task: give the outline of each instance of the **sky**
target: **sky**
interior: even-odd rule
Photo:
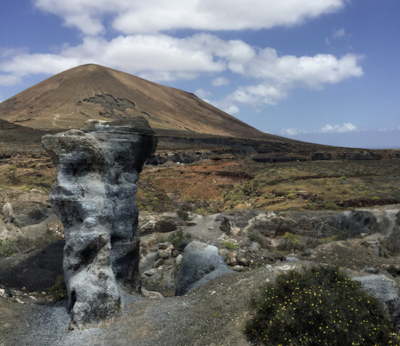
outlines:
[[[14,0],[2,2],[0,9],[0,102],[53,75],[82,64],[93,63],[130,73],[155,82],[190,92],[252,126],[264,132],[309,142],[348,147],[371,148],[400,148],[400,0],[126,0]]]

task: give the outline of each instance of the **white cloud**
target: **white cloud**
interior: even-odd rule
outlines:
[[[341,38],[345,36],[346,34],[345,30],[344,28],[340,28],[340,29],[335,30],[332,35],[333,38]]]
[[[229,84],[230,82],[229,80],[223,77],[219,77],[212,80],[212,85],[215,86],[220,86]]]
[[[345,6],[345,0],[309,0],[305,1],[291,0],[254,0],[242,1],[220,0],[172,0],[168,1],[162,0],[114,0],[111,5],[108,0],[72,0],[68,1],[50,0],[34,0],[34,4],[43,11],[55,14],[64,19],[64,25],[77,28],[87,35],[97,35],[104,32],[106,18],[112,18],[112,27],[126,34],[149,33],[155,33],[166,30],[187,29],[214,31],[219,30],[235,30],[271,28],[278,26],[291,26],[300,24],[308,19],[316,18],[324,14],[336,12]]]
[[[288,128],[290,129],[282,129],[281,132],[283,134],[292,135],[290,136],[297,135],[299,133],[297,129],[293,128]]]
[[[232,101],[253,105],[266,104],[275,105],[280,101],[288,96],[290,90],[300,87],[305,87],[313,89],[321,89],[327,84],[336,84],[341,82],[346,79],[353,77],[359,77],[363,75],[363,69],[357,64],[363,57],[352,54],[348,54],[339,59],[329,54],[319,54],[313,57],[278,56],[276,50],[270,48],[266,48],[251,56],[247,60],[243,59],[240,64],[234,55],[228,62],[228,67],[234,72],[262,80],[261,84],[250,86],[240,87],[234,92],[226,97]]]
[[[312,131],[308,130],[292,128],[285,128],[281,130],[281,134],[286,135],[294,136],[298,134],[302,134],[323,133],[342,133],[355,131],[359,131],[357,127],[351,123],[345,123],[341,126],[337,125],[331,126],[333,125],[328,124],[316,131]]]
[[[197,96],[202,99],[206,99],[208,97],[212,95],[212,93],[204,90],[200,88],[201,89],[198,89],[193,93]]]
[[[19,76],[11,75],[0,75],[0,86],[9,86],[14,85],[21,82],[21,78]]]
[[[240,109],[236,106],[234,105],[232,105],[227,108],[223,108],[222,110],[227,113],[231,115],[238,113],[239,113]]]
[[[129,73],[139,74],[141,77],[156,80],[192,79],[197,77],[200,72],[219,72],[226,69],[226,64],[223,60],[216,58],[210,46],[217,37],[209,35],[204,36],[198,35],[181,39],[163,35],[136,35],[134,36],[120,36],[109,41],[99,38],[85,37],[82,44],[75,47],[66,47],[58,54],[23,54],[14,56],[0,62],[0,70],[16,76],[23,76],[33,74],[54,74],[79,65],[89,63],[94,63],[122,70]]]
[[[282,88],[278,86],[272,86],[267,84],[261,84],[254,86],[248,86],[239,88],[235,91],[227,96],[227,100],[234,102],[242,103],[254,106],[262,104],[276,105],[280,100],[286,98],[287,96],[286,92]]]
[[[261,49],[253,47],[240,40],[225,41],[214,35],[206,34],[198,34],[184,38],[176,38],[165,35],[148,35],[120,36],[108,41],[102,38],[85,37],[82,44],[74,47],[65,46],[58,54],[20,54],[9,56],[0,63],[0,70],[19,77],[31,74],[54,74],[85,63],[96,63],[139,75],[154,80],[192,79],[205,72],[221,72],[229,69],[234,73],[263,80],[258,85],[242,87],[229,96],[230,100],[251,104],[258,104],[262,103],[273,104],[286,97],[290,89],[297,87],[321,88],[326,84],[338,83],[348,78],[361,76],[363,72],[358,63],[361,57],[349,53],[340,59],[328,54],[319,54],[313,57],[278,56],[276,50],[269,48]],[[224,77],[214,78],[215,84],[228,82]],[[7,77],[10,84],[11,77]]]
[[[357,127],[351,123],[344,123],[342,126],[336,125],[333,126],[329,124],[325,125],[324,127],[320,129],[320,132],[326,133],[331,132],[335,132],[342,133],[346,132],[357,131]]]

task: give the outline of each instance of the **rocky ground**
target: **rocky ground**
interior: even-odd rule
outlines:
[[[238,160],[233,152],[214,156],[204,153],[205,159],[188,164],[169,161],[160,166],[144,168],[139,183],[138,202],[140,211],[141,261],[143,296],[126,296],[125,309],[112,325],[80,331],[70,324],[65,308],[65,289],[63,285],[61,268],[63,240],[63,227],[48,205],[48,190],[54,176],[54,167],[45,155],[20,154],[4,158],[0,168],[0,345],[70,345],[74,344],[101,345],[249,345],[241,329],[250,316],[249,302],[260,286],[279,272],[311,263],[330,263],[345,267],[352,276],[378,273],[393,279],[400,285],[399,249],[400,206],[388,204],[400,198],[397,160],[377,162],[367,161],[352,163],[337,162],[265,164]],[[193,239],[217,246],[220,255],[233,272],[181,297],[173,297],[185,245]],[[330,208],[328,202],[333,202],[338,207]],[[341,206],[340,201],[351,201]],[[349,214],[355,221],[350,223]]]
[[[345,240],[335,240],[328,227],[322,237],[299,236],[298,242],[279,232],[280,226],[290,227],[296,215],[271,215],[266,219],[258,218],[259,212],[249,210],[212,215],[164,213],[141,214],[139,227],[142,235],[141,266],[143,290],[144,296],[125,296],[125,308],[115,322],[98,328],[79,330],[70,324],[63,297],[62,283],[50,289],[29,286],[29,280],[35,275],[48,276],[56,270],[47,266],[46,271],[38,272],[45,262],[61,263],[61,258],[56,259],[56,246],[52,245],[43,250],[0,259],[0,269],[15,268],[23,275],[6,274],[10,277],[16,276],[14,286],[19,285],[16,289],[0,289],[0,309],[2,320],[0,324],[1,345],[74,345],[78,344],[97,345],[251,345],[242,333],[243,326],[252,314],[249,303],[263,284],[274,279],[278,273],[316,263],[330,263],[345,267],[351,277],[379,273],[400,282],[399,256],[392,253],[385,247],[385,233],[371,233],[381,224],[387,222],[381,215],[391,211],[400,212],[398,205],[366,212],[371,219],[375,212],[377,223],[370,222],[371,231]],[[180,297],[173,296],[185,244],[194,239],[217,246],[220,254],[233,272]],[[257,221],[269,222],[269,235],[265,236],[260,231],[256,240]],[[319,213],[320,220],[337,220],[339,213]],[[249,238],[249,226],[253,228],[253,235]],[[400,224],[394,224],[396,231]]]

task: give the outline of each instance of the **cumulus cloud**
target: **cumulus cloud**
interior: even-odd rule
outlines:
[[[220,86],[229,84],[230,82],[229,80],[223,77],[219,77],[212,80],[212,85],[215,86]]]
[[[119,36],[109,41],[96,37],[84,37],[82,44],[72,47],[66,46],[57,54],[20,54],[9,56],[0,63],[0,70],[14,76],[22,76],[41,73],[52,74],[86,63],[96,63],[139,75],[154,80],[191,79],[197,77],[199,73],[210,72],[218,73],[227,70],[237,74],[261,80],[260,84],[238,88],[229,98],[238,102],[252,104],[262,103],[273,104],[286,97],[290,89],[301,86],[317,89],[327,84],[338,83],[346,79],[363,75],[362,68],[357,64],[362,57],[350,53],[340,58],[327,54],[319,54],[313,57],[279,56],[273,48],[262,49],[251,46],[240,40],[223,40],[212,34],[198,34],[183,38],[176,38],[166,35],[156,35],[141,35]],[[224,77],[214,78],[214,86],[228,82]]]
[[[214,31],[219,30],[237,30],[270,28],[278,26],[291,26],[300,24],[308,19],[316,18],[324,14],[336,12],[345,6],[345,0],[309,0],[305,1],[291,0],[254,0],[242,1],[220,0],[216,1],[210,0],[172,0],[168,1],[162,0],[113,0],[112,5],[106,0],[72,0],[68,1],[50,0],[34,0],[35,6],[43,11],[55,14],[64,20],[64,25],[77,28],[85,34],[90,35],[97,35],[105,31],[104,21],[108,18],[112,18],[112,27],[126,34],[155,33],[166,30],[187,29]]]
[[[320,132],[326,133],[331,132],[343,133],[346,132],[357,131],[357,127],[351,123],[344,123],[342,126],[336,125],[333,126],[329,124],[326,125],[320,129]]]
[[[206,91],[200,88],[201,89],[198,89],[193,93],[197,96],[202,99],[206,99],[208,97],[212,95],[212,93],[208,91]]]
[[[223,111],[231,115],[238,113],[239,113],[240,109],[236,106],[235,105],[231,105],[231,106],[222,109]]]
[[[313,130],[315,131],[293,128],[284,128],[281,130],[281,134],[285,135],[294,136],[300,134],[324,133],[343,133],[348,132],[359,131],[357,127],[351,123],[344,123],[342,126],[338,125],[333,125],[328,124],[318,130]]]

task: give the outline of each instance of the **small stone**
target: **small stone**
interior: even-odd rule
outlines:
[[[299,259],[295,257],[286,257],[286,262],[294,262],[299,261]]]
[[[5,290],[4,289],[0,289],[0,296],[3,297],[5,296]]]
[[[378,274],[379,272],[380,271],[376,268],[372,267],[363,267],[365,268],[361,269],[361,272],[364,272],[374,274]]]
[[[161,250],[159,251],[158,251],[157,255],[158,257],[163,259],[167,259],[171,257],[171,251],[165,250]]]
[[[144,272],[144,275],[149,276],[153,276],[156,272],[156,270],[155,269],[151,269],[149,270],[148,270]]]
[[[157,300],[161,300],[165,298],[158,292],[152,291],[148,291],[142,287],[141,291],[142,291],[143,296],[147,298]]]
[[[228,251],[226,248],[222,248],[218,250],[219,255],[223,258],[223,259],[225,262],[227,258],[229,253],[229,249]]]
[[[167,249],[171,244],[172,243],[166,242],[164,243],[158,243],[157,245],[158,249],[163,250]]]
[[[237,264],[236,255],[238,254],[235,252],[229,252],[225,261],[227,265],[229,265],[233,266]]]
[[[161,258],[157,260],[154,264],[154,268],[157,268],[161,266],[165,263],[164,259]]]
[[[181,264],[183,256],[180,254],[176,257],[175,262],[178,267],[179,267],[180,263]]]
[[[37,300],[34,296],[30,296],[31,299],[33,300]]]
[[[231,267],[231,269],[237,272],[239,272],[243,271],[243,266],[239,265],[234,265],[236,266]]]
[[[15,301],[20,304],[24,304],[25,303],[18,298],[16,298]]]

